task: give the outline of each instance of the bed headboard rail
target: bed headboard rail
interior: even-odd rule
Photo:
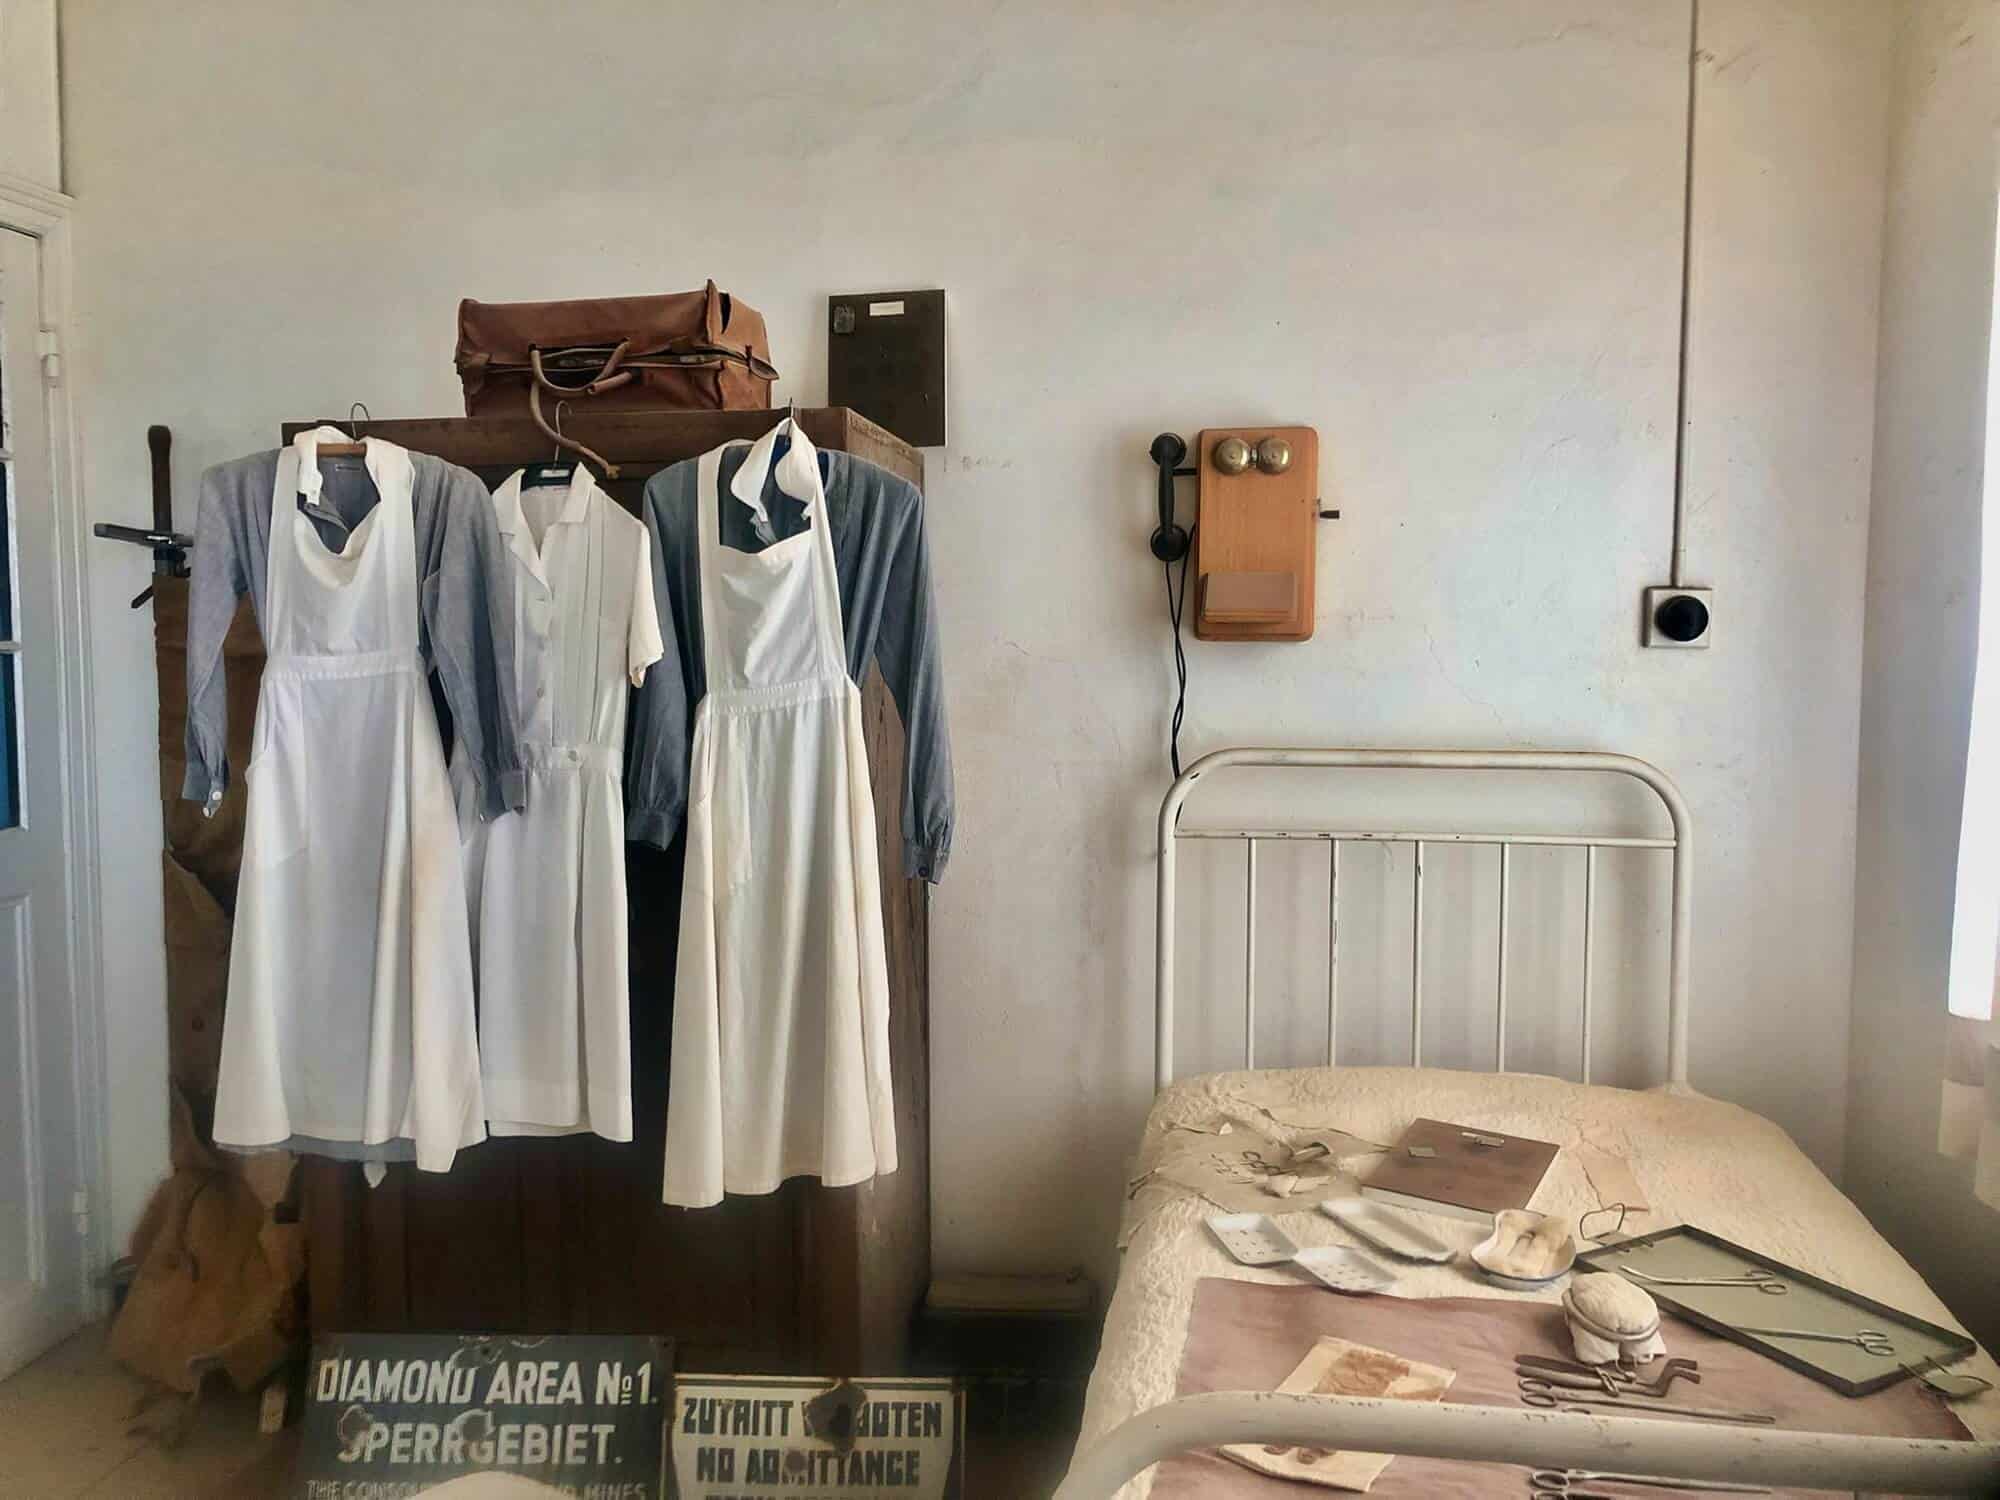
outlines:
[[[1691,865],[1691,820],[1681,792],[1661,770],[1635,757],[1599,752],[1241,748],[1222,749],[1197,760],[1173,783],[1159,814],[1156,975],[1156,1088],[1172,1081],[1175,1008],[1175,934],[1177,849],[1183,839],[1234,840],[1245,846],[1245,1067],[1255,1067],[1257,851],[1261,841],[1329,841],[1328,930],[1337,935],[1340,853],[1343,842],[1406,843],[1414,848],[1411,1010],[1411,1065],[1422,1064],[1424,852],[1429,844],[1493,845],[1499,847],[1498,979],[1494,1071],[1505,1070],[1507,1019],[1507,922],[1511,848],[1522,845],[1582,847],[1586,861],[1582,931],[1582,1081],[1589,1082],[1591,1050],[1591,985],[1597,851],[1607,848],[1667,851],[1672,861],[1667,1003],[1668,1081],[1687,1083]],[[1197,784],[1221,771],[1241,767],[1600,773],[1628,778],[1648,786],[1667,812],[1673,832],[1665,837],[1623,837],[1586,833],[1416,832],[1385,827],[1181,829],[1181,812]],[[1327,1064],[1334,1064],[1339,1001],[1337,936],[1329,945],[1327,972]]]

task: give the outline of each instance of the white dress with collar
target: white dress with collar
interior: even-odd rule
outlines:
[[[528,792],[526,808],[486,822],[477,815],[471,767],[454,759],[479,981],[479,1040],[488,1126],[494,1135],[593,1133],[622,1142],[633,1137],[622,768],[629,692],[663,651],[653,595],[649,532],[600,489],[580,464],[568,485],[524,487],[521,471],[510,476],[493,495],[498,525],[513,561],[517,689]]]
[[[897,1168],[888,1041],[888,990],[874,814],[859,693],[847,674],[838,583],[818,456],[789,419],[751,447],[725,496],[718,493],[720,448],[701,458],[696,492],[706,693],[697,709],[693,741],[666,1132],[663,1198],[691,1208],[716,1204],[725,1193],[762,1194],[799,1174],[846,1186]],[[749,554],[719,540],[718,506],[744,504],[763,517],[765,483],[773,474],[781,491],[803,502],[805,529]]]

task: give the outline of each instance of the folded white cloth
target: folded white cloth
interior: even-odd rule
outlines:
[[[1562,1303],[1578,1361],[1592,1365],[1625,1361],[1645,1364],[1665,1354],[1657,1303],[1650,1295],[1620,1275],[1600,1272],[1576,1276],[1563,1296]]]

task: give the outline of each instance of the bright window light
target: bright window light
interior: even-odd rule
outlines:
[[[1996,226],[1995,309],[1990,319],[1985,438],[1982,487],[1978,643],[1959,850],[1948,991],[1950,1013],[1975,1019],[1992,1019],[1997,970],[2000,966],[2000,226]]]

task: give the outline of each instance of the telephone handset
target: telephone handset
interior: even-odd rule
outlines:
[[[1180,467],[1187,454],[1187,443],[1178,434],[1167,432],[1157,435],[1150,448],[1150,456],[1158,467],[1158,524],[1151,536],[1149,545],[1154,556],[1166,565],[1184,560],[1191,546],[1190,532],[1175,522],[1176,500],[1174,482],[1176,477],[1193,475],[1197,471],[1192,467]]]
[[[1172,624],[1177,695],[1171,718],[1169,741],[1170,766],[1177,779],[1181,772],[1178,741],[1185,713],[1187,681],[1187,662],[1181,634],[1193,537],[1189,529],[1176,524],[1175,478],[1196,474],[1195,468],[1181,466],[1187,454],[1187,442],[1176,433],[1164,432],[1155,437],[1148,452],[1158,468],[1158,521],[1148,543],[1153,556],[1164,565],[1169,619]],[[1180,563],[1178,586],[1174,576],[1174,563]]]

